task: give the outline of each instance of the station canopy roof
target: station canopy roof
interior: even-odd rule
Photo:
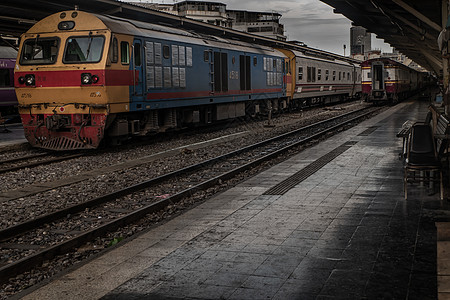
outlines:
[[[438,37],[443,29],[442,2],[447,2],[440,0],[363,0],[320,0],[335,8],[335,12],[343,15],[352,21],[354,26],[362,26],[382,39],[403,54],[407,56],[423,67],[437,74],[442,70],[442,56],[438,46]],[[444,15],[444,24],[447,23],[447,14]]]

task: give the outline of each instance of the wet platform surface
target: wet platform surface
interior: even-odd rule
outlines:
[[[438,193],[432,193],[424,187],[410,187],[407,202],[403,195],[403,174],[402,163],[398,158],[403,141],[395,136],[406,120],[424,120],[427,112],[427,102],[407,102],[398,105],[379,115],[329,139],[254,177],[163,224],[29,294],[25,299],[306,299],[437,299],[435,212],[443,208]],[[298,175],[329,155],[335,156],[306,176]],[[286,188],[280,190],[273,188],[278,185]],[[286,189],[287,180],[292,183]]]

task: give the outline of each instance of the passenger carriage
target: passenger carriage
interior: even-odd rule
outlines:
[[[424,87],[424,74],[426,73],[419,72],[400,63],[388,58],[374,58],[361,63],[363,76],[362,87],[362,91],[364,99],[369,102],[384,103],[395,103],[404,99]]]
[[[293,50],[285,49],[279,49],[289,58],[290,64],[289,73],[292,74],[292,79],[287,84],[287,95],[291,100],[293,106],[305,106],[334,103],[361,96],[361,73],[360,66],[354,63],[347,62],[324,56],[320,57]]]

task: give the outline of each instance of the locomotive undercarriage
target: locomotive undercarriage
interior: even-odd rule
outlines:
[[[88,149],[94,149],[98,147],[103,137],[106,118],[106,114],[33,114],[21,114],[22,121],[25,135],[31,145],[41,148],[53,150],[65,150]]]
[[[142,136],[154,134],[182,128],[210,124],[215,122],[243,117],[254,117],[260,115],[269,115],[269,112],[274,113],[282,111],[288,107],[288,101],[285,99],[265,99],[260,101],[256,100],[244,102],[216,104],[194,107],[164,109],[147,111],[124,114],[109,115],[106,132],[106,136],[111,144],[120,144],[133,136]]]

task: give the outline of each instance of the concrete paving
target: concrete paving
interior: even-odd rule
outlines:
[[[405,120],[424,120],[427,110],[427,102],[407,102],[398,105],[379,115],[329,139],[252,178],[130,241],[68,274],[61,277],[27,295],[24,299],[301,299],[437,299],[435,211],[444,208],[437,193],[430,193],[425,187],[411,187],[408,201],[404,201],[402,163],[398,158],[403,141],[395,136]],[[300,176],[308,167],[340,146],[337,157],[306,176]],[[298,182],[285,192],[279,194],[267,192],[276,185],[294,176]]]

